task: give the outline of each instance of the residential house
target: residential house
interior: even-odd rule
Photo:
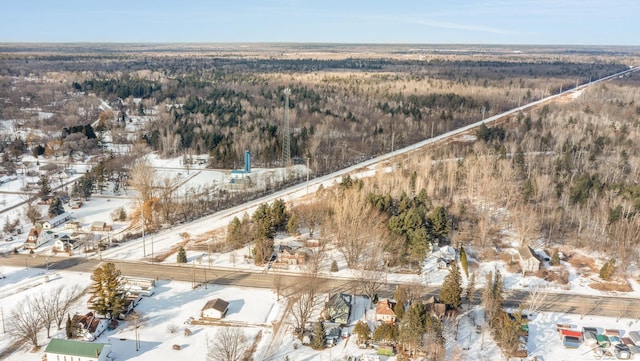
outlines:
[[[440,302],[440,300],[434,296],[432,296],[429,298],[424,302],[426,306],[427,310],[437,317],[441,319],[445,317],[446,315],[447,307],[446,309],[446,304]]]
[[[93,312],[90,312],[85,315],[74,315],[72,319],[72,324],[76,326],[78,331],[77,336],[81,337],[87,341],[92,341],[99,337],[102,333],[106,331],[109,325],[109,320],[105,318],[96,317]]]
[[[65,227],[66,229],[75,230],[80,230],[81,228],[81,223],[76,221],[66,222]]]
[[[396,320],[396,315],[393,309],[396,303],[392,303],[389,299],[382,299],[377,303],[376,308],[376,321],[380,321],[386,323],[394,323]]]
[[[528,246],[523,246],[518,249],[519,258],[519,262],[523,273],[532,273],[538,271],[540,268],[541,262],[538,256],[532,248]]]
[[[23,248],[26,249],[35,249],[47,242],[53,237],[53,232],[43,230],[42,228],[34,227],[30,231],[25,242],[24,241]]]
[[[69,252],[78,247],[80,245],[79,244],[76,239],[71,238],[70,236],[65,234],[57,238],[55,242],[54,241],[53,249],[58,252]]]
[[[278,252],[277,259],[277,263],[289,265],[301,265],[305,264],[306,255],[300,251],[293,251],[285,248],[280,252]]]
[[[60,361],[64,360],[73,361],[107,361],[112,359],[111,354],[111,345],[109,344],[84,342],[84,341],[71,340],[52,338],[46,348],[44,360],[47,361]]]
[[[224,318],[228,310],[229,303],[226,301],[219,298],[214,298],[216,299],[209,300],[204,306],[201,311],[201,317],[203,318],[220,319]]]
[[[100,221],[96,221],[92,223],[90,229],[92,230],[90,231],[106,232],[111,231],[111,226],[106,223],[107,222]]]
[[[341,293],[335,293],[329,297],[328,301],[326,305],[326,312],[329,320],[333,322],[345,325],[348,323],[351,307],[351,296]]]
[[[64,223],[69,220],[72,219],[72,215],[67,212],[65,212],[49,220],[42,223],[42,227],[45,229],[51,229],[63,224]]]

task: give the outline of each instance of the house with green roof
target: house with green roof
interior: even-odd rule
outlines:
[[[52,338],[47,346],[45,350],[45,361],[111,361],[111,344],[94,343],[81,341],[61,339]]]

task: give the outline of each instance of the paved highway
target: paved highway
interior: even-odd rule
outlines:
[[[276,281],[281,285],[282,294],[287,295],[292,286],[300,283],[300,275],[215,268],[173,265],[115,261],[111,261],[124,275],[157,279],[190,282],[201,286],[205,281],[209,284],[230,285],[273,289]],[[640,318],[640,299],[628,297],[579,295],[559,292],[548,292],[539,307],[540,311],[564,312],[584,315],[588,314],[612,317]],[[20,267],[34,267],[52,270],[63,270],[81,272],[90,272],[101,263],[99,260],[83,258],[52,259],[42,256],[30,256],[9,254],[0,256],[0,265]],[[317,280],[325,290],[352,292],[360,292],[356,281],[331,277]],[[527,290],[509,290],[505,298],[505,306],[516,308],[527,300],[530,294]],[[379,293],[381,297],[390,297],[397,284],[393,283],[386,283]],[[439,288],[429,286],[426,290],[427,295],[438,294]],[[479,291],[475,300],[480,299]]]

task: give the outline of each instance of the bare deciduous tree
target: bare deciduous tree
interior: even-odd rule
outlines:
[[[85,292],[77,284],[69,287],[61,286],[53,290],[51,294],[53,307],[54,320],[59,331],[62,327],[62,323],[65,321],[65,317],[68,313],[74,301],[75,301]]]
[[[207,346],[208,350],[207,355],[207,361],[239,361],[243,359],[244,354],[247,349],[247,340],[244,331],[238,327],[222,327],[216,334],[215,338],[210,343],[207,339]]]
[[[34,300],[28,298],[23,302],[21,302],[17,308],[12,311],[8,324],[10,330],[12,335],[15,339],[27,339],[34,347],[38,347],[38,334],[43,325],[43,321],[36,309],[34,302]]]
[[[317,278],[307,276],[302,279],[297,289],[292,296],[291,300],[292,304],[291,309],[291,315],[293,319],[293,325],[296,329],[303,330],[312,313],[313,309],[317,302],[317,298],[319,290],[319,287]],[[302,337],[302,333],[300,333],[299,337]]]
[[[527,298],[526,307],[530,312],[539,312],[545,304],[545,302],[548,296],[548,293],[546,289],[539,285],[535,285],[529,289],[529,294]]]
[[[378,210],[373,207],[358,190],[348,190],[337,195],[334,208],[334,212],[328,232],[333,235],[337,249],[341,252],[350,268],[355,268],[361,260],[361,256],[366,249],[375,249],[383,244],[383,240],[389,238],[389,230],[383,217]]]

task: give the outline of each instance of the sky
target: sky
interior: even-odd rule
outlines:
[[[640,1],[634,0],[333,0],[126,0],[5,0],[0,7],[0,42],[212,42],[304,42],[327,43],[413,43],[436,44],[547,44],[570,45],[640,45]]]

